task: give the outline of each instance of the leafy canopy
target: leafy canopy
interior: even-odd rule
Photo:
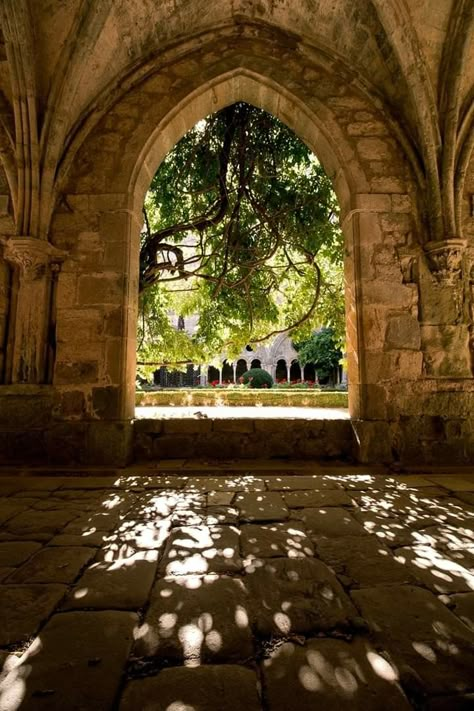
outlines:
[[[344,310],[342,280],[342,238],[338,223],[338,206],[329,180],[315,157],[290,129],[268,113],[244,103],[237,103],[201,121],[179,141],[163,162],[153,180],[144,207],[145,224],[141,237],[140,266],[140,314],[138,328],[138,360],[144,373],[160,364],[209,363],[222,352],[232,359],[248,344],[254,345],[279,332],[290,330],[301,340],[323,323],[332,325],[339,338],[343,338]],[[172,312],[183,317],[199,313],[199,322],[193,335],[174,328],[169,317]]]

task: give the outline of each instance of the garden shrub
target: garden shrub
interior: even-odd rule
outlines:
[[[273,380],[272,376],[268,372],[261,368],[252,368],[244,373],[241,377],[241,383],[248,384],[250,388],[271,388],[273,385]]]

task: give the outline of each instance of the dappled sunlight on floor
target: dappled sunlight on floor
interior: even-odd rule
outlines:
[[[83,476],[0,476],[0,662],[0,711],[112,708],[128,711],[145,708],[151,699],[160,699],[153,708],[175,711],[281,709],[467,709],[474,693],[474,517],[474,476],[466,473],[397,475],[362,468],[297,465],[260,466],[243,470],[189,465]]]

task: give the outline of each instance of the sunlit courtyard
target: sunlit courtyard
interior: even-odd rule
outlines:
[[[394,474],[379,468],[317,465],[309,462],[225,461],[217,463],[183,459],[120,470],[4,470],[0,479],[0,662],[0,707],[2,711],[96,709],[187,711],[351,709],[472,709],[474,675],[474,475],[452,470]]]

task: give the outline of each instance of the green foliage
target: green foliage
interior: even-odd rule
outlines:
[[[329,377],[338,365],[342,355],[337,338],[336,334],[333,328],[326,327],[312,334],[310,338],[304,341],[294,345],[298,353],[298,360],[303,367],[309,363],[314,363],[319,378],[325,378]]]
[[[153,180],[145,202],[146,225],[143,231],[140,258],[140,314],[138,328],[138,362],[144,364],[138,371],[147,375],[159,364],[185,365],[185,361],[208,362],[220,352],[234,359],[247,344],[254,344],[289,328],[300,341],[322,324],[331,325],[339,335],[344,330],[344,315],[342,266],[343,260],[342,237],[338,224],[338,206],[329,179],[309,149],[283,124],[268,113],[244,103],[238,103],[201,121],[183,137],[165,159]],[[176,332],[168,320],[171,311],[184,317],[197,313],[200,317],[195,333]]]
[[[270,373],[261,368],[252,368],[244,373],[241,377],[241,382],[244,384],[248,384],[250,388],[254,389],[269,388],[273,387],[273,379]]]

